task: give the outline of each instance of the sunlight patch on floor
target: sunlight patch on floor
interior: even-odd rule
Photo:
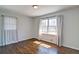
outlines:
[[[32,43],[39,44],[39,46],[46,47],[47,48],[51,48],[51,46],[38,41],[35,41]]]
[[[51,46],[43,43],[42,43],[39,45],[47,48],[51,48]]]
[[[36,41],[35,41],[32,43],[39,44],[42,42]]]

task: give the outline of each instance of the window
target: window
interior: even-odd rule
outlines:
[[[17,21],[16,17],[8,16],[3,16],[3,45],[10,44],[16,42],[17,42],[18,37],[17,36],[17,27],[16,29],[17,25],[16,27],[16,21]]]
[[[16,30],[16,18],[14,17],[6,17],[8,16],[4,17],[4,30]]]
[[[40,19],[40,25],[39,34],[57,34],[57,21],[56,17],[54,17],[50,18]]]

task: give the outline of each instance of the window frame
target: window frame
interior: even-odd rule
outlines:
[[[4,16],[3,18],[4,18],[4,30],[17,30],[17,18],[12,16]],[[8,21],[9,23],[6,23],[6,18],[10,18],[10,21]],[[14,20],[15,21],[15,24],[10,23],[10,21],[12,22]],[[14,28],[10,28],[11,25],[13,27],[14,26]],[[9,26],[8,28],[5,27]],[[11,21],[12,20],[12,21]]]
[[[47,22],[47,26],[46,27],[48,28],[46,30],[48,31],[42,34],[49,34],[50,31],[49,31],[49,27],[54,27],[54,26],[51,26],[49,25],[49,20],[50,20],[50,18],[52,19],[56,19],[56,26],[55,26],[56,27],[56,32],[55,33],[57,34],[57,17],[48,17],[48,18],[42,18],[40,19],[40,25],[42,20],[48,20]],[[40,29],[39,29],[39,34],[40,34]],[[51,34],[52,36],[54,33]],[[42,33],[43,31],[41,31]],[[43,26],[42,26],[43,27]],[[42,30],[42,29],[41,29]],[[54,31],[53,31],[54,32]]]

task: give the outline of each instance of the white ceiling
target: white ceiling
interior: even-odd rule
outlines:
[[[32,17],[44,15],[50,13],[51,13],[65,9],[73,7],[76,7],[73,5],[39,5],[39,8],[37,9],[35,9],[31,6],[33,5],[4,5],[0,6],[0,7],[5,8],[9,10],[11,10],[22,14],[25,15]]]

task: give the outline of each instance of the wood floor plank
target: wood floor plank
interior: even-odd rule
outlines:
[[[59,47],[56,45],[52,43],[46,42],[41,40],[35,39],[28,39],[30,40],[26,40],[18,43],[8,45],[1,47],[0,48],[0,54],[36,54],[41,53],[45,54],[46,53],[50,54],[51,52],[52,55],[54,51],[54,54],[56,52],[62,54],[79,54],[79,51],[78,50],[70,49],[72,48],[63,47]],[[42,43],[38,44],[40,43],[35,43],[35,41],[40,42]],[[50,48],[49,48],[44,45],[51,46]],[[49,53],[49,52],[50,52],[50,53]]]

